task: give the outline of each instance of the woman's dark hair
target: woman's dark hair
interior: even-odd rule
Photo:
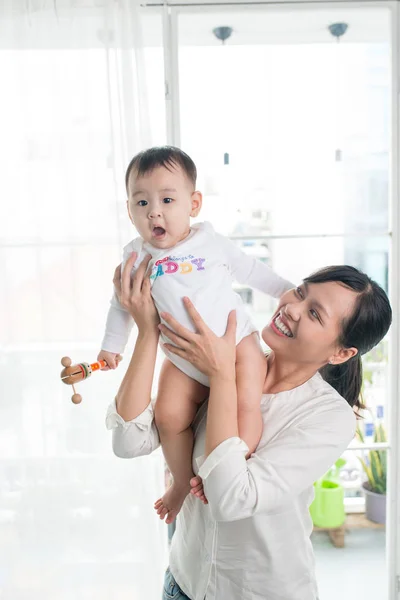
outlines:
[[[134,156],[128,166],[125,177],[126,188],[128,192],[129,175],[134,168],[139,176],[144,175],[161,166],[169,170],[174,167],[179,166],[186,175],[195,188],[196,184],[197,170],[194,162],[187,154],[177,147],[171,146],[163,146],[159,147],[153,147],[143,151]]]
[[[343,320],[341,333],[338,342],[345,348],[355,347],[359,352],[354,357],[339,365],[325,365],[320,371],[323,378],[343,396],[352,407],[364,408],[360,398],[362,382],[362,367],[361,356],[369,351],[381,341],[389,329],[392,319],[392,311],[387,295],[379,285],[364,273],[353,267],[345,265],[322,268],[303,280],[306,282],[315,284],[329,282],[337,282],[358,293],[352,315]]]

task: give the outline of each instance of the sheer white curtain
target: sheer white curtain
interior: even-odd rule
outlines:
[[[84,401],[79,407],[70,404],[71,389],[60,382],[60,357],[67,354],[75,361],[94,361],[98,353],[111,291],[113,269],[119,261],[121,248],[132,236],[125,209],[123,177],[126,164],[135,152],[154,143],[147,106],[145,57],[141,31],[142,9],[132,0],[84,0],[44,0],[4,1],[0,4],[0,173],[0,595],[3,600],[156,599],[160,597],[162,572],[167,560],[167,527],[156,518],[152,505],[163,490],[163,461],[161,455],[125,462],[112,455],[110,435],[103,426],[106,408],[115,393],[130,355],[115,373],[98,373],[78,388]]]

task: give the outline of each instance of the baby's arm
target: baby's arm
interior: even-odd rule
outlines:
[[[128,311],[123,308],[114,292],[111,300],[106,322],[105,332],[101,346],[101,350],[97,358],[99,360],[105,360],[110,368],[115,369],[122,358],[121,354],[124,350],[129,338],[134,322]],[[131,243],[124,247],[122,267],[125,265],[126,261],[132,252],[138,249],[137,240],[133,240]],[[139,264],[140,260],[136,260],[135,269]],[[108,371],[108,368],[103,369]]]
[[[245,253],[230,240],[219,234],[215,234],[220,245],[231,271],[232,275],[237,282],[242,284],[246,284],[274,297],[278,298],[286,291],[295,287],[291,282],[283,278],[276,273],[267,265],[260,260]]]
[[[105,360],[110,368],[115,369],[122,358],[121,355],[126,345],[134,323],[134,321],[130,315],[121,305],[118,307],[113,304],[114,298],[110,306],[107,317],[105,334],[101,346],[102,348],[97,358],[99,360]]]

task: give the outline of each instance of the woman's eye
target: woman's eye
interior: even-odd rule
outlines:
[[[147,201],[143,200],[140,200],[138,203],[139,206],[145,206],[147,205]]]
[[[165,198],[164,197],[163,202],[167,204],[172,202],[174,200],[171,198]]]
[[[317,312],[313,309],[312,310],[311,308],[310,313],[313,317],[314,318],[315,318],[319,320],[319,316]]]
[[[299,286],[297,289],[296,287],[296,294],[302,298],[304,297],[303,294],[302,290]]]

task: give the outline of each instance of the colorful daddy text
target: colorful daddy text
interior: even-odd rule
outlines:
[[[156,262],[152,269],[152,273],[149,279],[154,279],[165,274],[187,274],[194,270],[199,271],[205,270],[204,264],[205,260],[204,258],[195,258],[191,260],[179,263],[169,259],[171,258],[167,257]]]

